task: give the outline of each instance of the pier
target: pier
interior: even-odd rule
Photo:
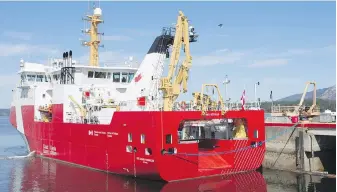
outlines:
[[[295,106],[277,106],[272,106],[271,112],[272,110],[271,116],[265,118],[266,134],[266,149],[265,158],[263,163],[263,167],[266,168],[282,170],[296,172],[311,173],[315,175],[335,176],[336,172],[336,113],[321,113],[319,106],[314,105],[310,108],[311,116],[309,121],[304,121],[300,123],[295,127],[289,116],[296,116],[300,111],[301,107]],[[245,105],[245,109],[250,110],[256,110],[260,109],[260,102],[247,102]],[[229,110],[241,110],[241,103],[237,102],[233,103],[226,103]]]
[[[326,174],[336,174],[336,124],[333,120],[332,116],[330,117],[331,121],[326,121],[322,123],[323,118],[328,119],[328,115],[323,115],[316,117],[310,123],[301,123],[293,128],[294,123],[291,122],[289,118],[280,116],[276,117],[268,117],[265,119],[266,133],[266,138],[272,137],[276,134],[287,129],[286,133],[279,136],[272,140],[266,142],[266,154],[263,166],[267,168],[292,171],[299,171]]]

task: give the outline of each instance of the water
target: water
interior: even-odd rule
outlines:
[[[336,192],[336,179],[330,179],[318,177],[311,177],[308,175],[298,175],[293,173],[264,169],[262,172],[263,176],[258,172],[254,172],[230,176],[180,182],[166,184],[161,182],[155,182],[119,176],[72,166],[52,160],[48,160],[37,158],[15,159],[4,159],[3,156],[9,156],[26,155],[27,153],[22,139],[15,129],[9,124],[8,117],[0,117],[0,158],[0,188],[0,192],[74,192],[95,192],[112,191],[117,192],[121,191],[136,192],[145,192],[171,191],[175,192],[186,191],[195,191],[212,192],[219,191],[266,192],[313,192],[317,191],[328,192]]]

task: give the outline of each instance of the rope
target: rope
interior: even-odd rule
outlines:
[[[294,127],[293,128],[293,129],[286,143],[281,151],[273,164],[272,167],[274,167],[282,153],[283,153],[283,151],[290,140],[290,139],[295,131],[296,130],[296,126]]]
[[[249,146],[233,150],[228,151],[216,152],[211,154],[209,153],[202,154],[196,153],[181,153],[165,152],[165,154],[173,155],[177,155],[194,156],[211,156],[227,154],[243,151],[248,150],[255,147],[251,146]],[[293,131],[300,122],[296,122],[290,129],[285,129],[285,130],[280,132],[274,136],[264,141],[262,141],[258,142],[258,146],[262,146],[262,144],[267,142],[270,141],[275,140],[277,137],[286,133],[290,130]]]

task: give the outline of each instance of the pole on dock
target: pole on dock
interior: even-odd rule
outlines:
[[[226,104],[227,102],[227,86],[230,82],[229,78],[228,80],[228,75],[225,76],[225,81],[224,79],[223,83],[225,87],[225,95],[224,100]]]
[[[258,82],[254,84],[254,97],[255,107],[257,108],[258,107],[257,94],[257,86],[260,85],[260,82]]]
[[[270,91],[270,97],[272,106],[271,107],[271,112],[273,112],[273,93],[274,92]]]

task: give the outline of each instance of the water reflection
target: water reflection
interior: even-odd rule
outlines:
[[[118,176],[101,172],[80,168],[51,160],[36,158],[23,160],[21,166],[16,165],[12,167],[11,176],[11,182],[9,185],[9,191],[21,191],[26,192],[30,191],[39,192],[45,191],[64,192],[68,191],[75,192],[101,192],[105,191],[142,192],[156,192],[160,191],[167,192],[191,191],[210,192],[226,191],[245,192],[266,192],[267,190],[266,184],[262,175],[258,172],[253,172],[228,176],[216,177],[211,178],[185,181],[169,183],[157,182]]]
[[[336,192],[336,179],[326,178],[319,176],[314,176],[306,174],[298,174],[290,172],[281,171],[268,169],[263,169],[263,175],[267,184],[267,191],[270,192]]]

